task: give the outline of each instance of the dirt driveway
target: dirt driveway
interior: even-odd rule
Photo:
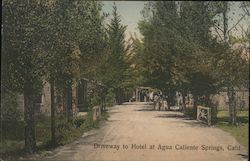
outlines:
[[[125,103],[127,104],[115,106],[110,109],[110,118],[98,128],[85,134],[81,138],[74,142],[65,146],[60,147],[49,153],[48,156],[40,158],[42,160],[55,160],[66,161],[70,160],[81,161],[239,161],[248,160],[247,151],[229,134],[215,127],[208,127],[194,120],[189,119],[179,112],[165,111],[152,111],[152,105],[145,103]]]

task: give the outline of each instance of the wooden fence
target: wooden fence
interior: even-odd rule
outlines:
[[[199,106],[197,108],[197,120],[200,121],[207,123],[210,127],[211,123],[211,108],[207,107]]]

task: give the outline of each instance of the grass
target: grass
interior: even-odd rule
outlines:
[[[212,116],[212,124],[231,134],[236,140],[248,150],[249,148],[249,143],[248,145],[249,137],[249,133],[248,129],[249,125],[249,111],[237,111],[237,120],[238,124],[236,125],[231,125],[228,123],[229,117],[229,112],[227,111],[218,111],[217,116],[217,118],[216,118]],[[185,114],[195,119],[196,119],[196,110],[190,109],[186,109]]]
[[[219,111],[217,115],[217,120],[215,124],[218,127],[229,133],[242,145],[248,150],[249,148],[248,140],[249,136],[249,130],[248,132],[249,122],[248,124],[249,118],[249,112],[247,111],[237,111],[237,120],[238,124],[236,126],[234,125],[229,125],[228,123],[229,115],[228,111]]]
[[[15,160],[16,157],[24,155],[25,153],[24,148],[23,150],[24,144],[24,121],[19,121],[15,120],[17,121],[2,121],[1,123],[0,133],[1,137],[0,148],[0,156],[4,159],[8,159]],[[48,141],[50,137],[50,120],[51,119],[47,118],[35,122],[36,126],[35,130],[37,145],[38,149],[39,148],[48,142]]]
[[[101,116],[101,120],[107,120],[109,116],[109,115],[106,109],[105,111],[103,111]]]
[[[50,150],[54,148],[59,145],[64,145],[73,141],[80,137],[84,132],[88,131],[93,128],[97,127],[99,121],[94,123],[92,119],[92,114],[90,111],[89,114],[85,116],[80,116],[73,119],[72,123],[67,123],[64,117],[60,118],[56,121],[57,125],[56,130],[57,145],[52,146],[50,142],[50,117],[46,117],[40,118],[36,122],[36,132],[37,152],[39,153],[45,150]],[[19,157],[25,155],[24,146],[24,121],[3,121],[0,130],[1,139],[0,146],[0,158],[7,160],[15,160]],[[109,114],[105,111],[102,112],[101,121],[107,120]]]

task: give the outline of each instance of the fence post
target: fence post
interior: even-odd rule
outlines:
[[[97,119],[96,114],[96,107],[93,107],[93,121],[94,123]]]
[[[93,107],[93,120],[95,123],[96,120],[101,119],[101,107],[100,106],[97,106]]]
[[[101,119],[101,109],[102,109],[100,105],[98,109],[99,111],[99,119]]]
[[[210,127],[211,123],[211,108],[208,108],[208,124]]]
[[[200,106],[197,106],[197,120],[199,121],[200,108]]]

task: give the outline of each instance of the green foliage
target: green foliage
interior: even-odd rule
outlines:
[[[101,65],[99,70],[99,74],[101,77],[102,82],[109,87],[112,87],[117,88],[121,87],[121,82],[123,81],[124,77],[124,73],[126,69],[126,64],[125,59],[126,55],[125,42],[124,37],[125,39],[125,33],[126,27],[121,24],[121,20],[119,15],[118,15],[116,7],[114,5],[113,18],[110,23],[107,27],[107,32],[108,50]]]
[[[105,98],[105,102],[107,107],[111,107],[111,106],[115,105],[115,93],[113,88],[109,88],[111,89],[108,89],[107,94]]]
[[[100,96],[96,95],[95,96],[91,98],[91,101],[90,99],[91,105],[92,107],[100,105],[102,100]]]
[[[140,31],[144,37],[141,45],[138,40],[134,39],[134,56],[136,65],[143,75],[143,85],[150,86],[160,89],[166,93],[171,93],[177,90],[188,91],[197,96],[213,94],[222,87],[230,83],[234,85],[245,85],[250,82],[246,76],[249,71],[247,67],[250,63],[242,59],[239,52],[233,51],[227,46],[218,42],[211,31],[211,28],[217,24],[217,15],[222,12],[220,6],[222,10],[225,4],[219,4],[204,2],[180,2],[178,6],[176,2],[169,2],[160,1],[156,2],[149,2],[147,6],[143,11],[144,19],[138,23]]]
[[[86,118],[82,116],[78,117],[75,117],[73,120],[73,124],[75,128],[78,128],[82,126],[85,122]]]
[[[43,37],[44,41],[44,46],[43,50],[45,51],[46,69],[48,79],[56,79],[56,85],[60,87],[61,86],[68,82],[69,83],[80,78],[89,76],[93,75],[93,70],[95,70],[95,66],[104,46],[104,29],[102,25],[102,18],[100,14],[101,7],[99,3],[94,1],[72,1],[65,0],[61,1],[55,1],[54,5],[50,7],[50,9],[47,15],[47,33],[49,34]]]
[[[1,120],[20,120],[22,116],[22,111],[19,109],[17,109],[17,97],[16,93],[9,91],[1,91]]]
[[[73,118],[72,122],[68,122],[64,115],[58,115],[56,118],[56,143],[59,145],[63,145],[70,142],[74,140],[83,134],[83,132],[92,128],[93,128],[94,124],[92,120],[92,113],[90,112],[86,115],[88,116],[78,116],[74,118]]]
[[[126,26],[121,25],[121,19],[117,12],[117,8],[114,4],[113,10],[112,17],[110,24],[108,24],[106,29],[107,35],[107,48],[106,53],[97,71],[98,79],[102,81],[102,82],[106,87],[108,89],[114,89],[114,92],[116,95],[117,104],[122,102],[121,97],[122,93],[123,93],[129,89],[133,88],[134,83],[132,80],[134,79],[131,76],[133,72],[131,68],[130,67],[131,64],[129,54],[128,56],[128,51],[129,47],[125,42],[125,34]]]
[[[56,140],[57,144],[62,145],[70,141],[74,138],[74,127],[71,122],[67,122],[69,121],[62,115],[63,116],[59,116],[56,122]]]
[[[24,94],[24,106],[25,110],[24,117],[26,132],[30,135],[25,135],[25,148],[28,153],[34,153],[35,149],[36,142],[35,138],[34,119],[34,110],[35,106],[34,101],[35,96],[41,92],[42,86],[42,61],[39,56],[40,40],[44,31],[42,26],[43,22],[42,18],[44,14],[43,9],[46,5],[35,0],[26,1],[10,0],[4,1],[2,6],[3,10],[3,21],[2,32],[3,42],[1,58],[2,58],[2,73],[1,87],[5,90],[9,90],[13,92],[22,93]]]
[[[102,111],[101,118],[101,120],[108,120],[109,116],[109,113],[106,111]]]
[[[220,54],[218,58],[214,62],[214,76],[217,77],[219,86],[233,86],[244,87],[248,88],[249,84],[249,76],[248,78],[249,72],[249,61],[245,60],[246,59],[242,57],[242,50],[235,50],[225,49],[223,53]]]
[[[107,37],[103,23],[104,18],[101,14],[101,3],[94,1],[83,1],[77,0],[73,1],[67,0],[57,0],[53,1],[47,0],[38,1],[34,0],[28,1],[4,0],[2,5],[3,11],[2,39],[3,38],[1,69],[2,74],[1,85],[1,89],[5,91],[11,91],[11,93],[4,95],[4,99],[0,106],[4,105],[3,112],[5,117],[9,116],[19,118],[18,112],[15,107],[17,106],[15,100],[9,97],[15,98],[17,92],[24,93],[26,100],[25,109],[28,109],[25,115],[30,117],[25,124],[30,130],[30,134],[34,132],[33,107],[35,95],[40,94],[44,80],[55,83],[57,95],[65,96],[65,89],[69,88],[74,82],[82,78],[91,78],[96,79],[96,70],[99,66],[100,60],[104,58],[103,55],[108,49],[106,41]],[[82,119],[71,122],[66,122],[62,115],[56,120],[58,129],[57,138],[59,143],[62,144],[81,134],[76,129],[83,124],[84,120]],[[43,132],[47,133],[51,128],[36,126],[37,132],[38,141],[44,140],[43,139]],[[91,106],[99,105],[103,96],[97,95],[97,90],[91,101]],[[29,152],[34,152],[35,138],[29,137],[32,146],[29,148]],[[91,113],[86,122],[90,123],[83,129],[92,127]],[[51,135],[44,135],[49,139]],[[120,30],[126,30],[123,26]],[[122,33],[121,37],[125,36]]]
[[[84,132],[89,130],[97,126],[97,122],[93,123],[93,118],[92,111],[85,116],[78,116],[73,119],[70,124],[63,115],[57,115],[56,120],[56,132],[57,144],[52,145],[50,142],[50,118],[46,117],[40,118],[36,120],[36,137],[38,141],[37,145],[39,150],[47,150],[59,145],[63,145],[69,143],[74,140],[80,137]],[[16,158],[24,154],[23,148],[24,144],[24,121],[15,121],[3,121],[0,130],[0,134],[2,138],[0,145],[0,152],[2,159],[11,160],[17,160]],[[107,120],[108,114],[104,112],[102,115],[102,120]]]
[[[3,141],[7,140],[11,140],[20,141],[24,139],[24,123],[23,121],[11,120],[5,121],[7,120],[2,120],[2,124],[0,129],[1,135],[1,137]]]
[[[189,90],[193,92],[191,93],[194,95],[201,96],[205,95],[206,96],[210,96],[208,95],[216,92],[216,90],[213,84],[215,81],[209,74],[205,73],[191,73],[189,77],[190,83],[188,87]]]
[[[2,54],[2,84],[5,88],[14,91],[21,92],[25,89],[25,84],[29,84],[30,88],[35,92],[39,91],[42,87],[40,76],[41,76],[40,69],[41,62],[38,58],[38,54],[39,40],[42,33],[41,22],[42,24],[41,18],[43,5],[36,2],[38,1],[27,1],[23,2],[15,0],[7,0],[3,2],[3,31],[2,35],[3,39]]]
[[[228,122],[229,112],[227,111],[219,111],[217,115],[216,126],[222,129],[227,132],[228,132],[242,145],[247,149],[249,149],[248,138],[249,140],[249,134],[248,130],[249,124],[249,111],[241,111],[237,112],[238,125],[237,126],[233,125],[229,125]]]
[[[92,110],[88,112],[86,122],[86,127],[85,125],[86,129],[91,129],[96,126],[96,123],[98,122],[94,122],[93,119],[93,111]]]
[[[194,119],[196,119],[197,115],[197,108],[187,108],[186,110],[185,108],[184,114]]]

